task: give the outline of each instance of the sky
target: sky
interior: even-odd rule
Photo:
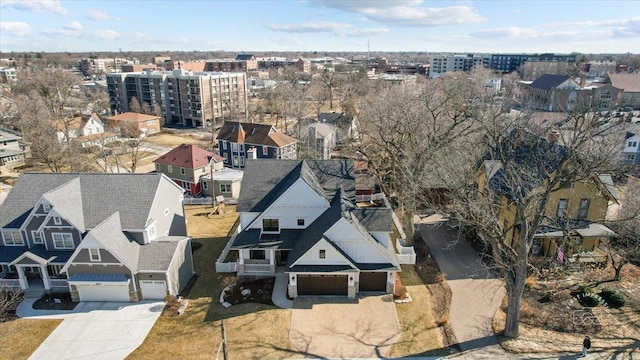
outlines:
[[[553,52],[558,53],[640,53],[640,1],[545,0],[531,1],[502,0],[454,1],[407,0],[348,0],[176,1],[162,0],[150,1],[128,0],[95,1],[81,0],[0,0],[0,52],[19,51],[71,52],[90,51],[226,51],[235,52],[258,51],[347,51],[351,52],[382,51],[517,53]]]

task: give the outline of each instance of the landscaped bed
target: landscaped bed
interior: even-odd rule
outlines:
[[[258,303],[270,305],[273,305],[271,297],[275,280],[274,276],[263,278],[240,281],[224,289],[220,300],[223,306],[228,306],[246,303]]]
[[[36,300],[32,305],[33,309],[42,310],[73,310],[78,303],[71,300],[71,295],[67,292],[62,293],[55,293],[47,294],[43,295],[40,299]]]

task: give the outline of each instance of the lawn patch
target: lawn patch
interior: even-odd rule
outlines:
[[[10,321],[0,322],[0,359],[27,359],[54,330],[63,320],[25,319],[18,318]]]

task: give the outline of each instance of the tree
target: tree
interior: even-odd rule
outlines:
[[[139,113],[143,113],[143,109],[139,101],[136,96],[132,96],[130,100],[129,106],[129,110],[130,112]]]
[[[328,93],[330,109],[334,109],[333,108],[334,91],[338,83],[338,77],[336,72],[332,70],[325,68],[320,74],[324,85],[326,88]]]
[[[579,104],[559,125],[535,120],[530,111],[509,111],[513,102],[518,99],[516,86],[507,83],[502,106],[494,106],[494,94],[485,90],[488,73],[479,72],[471,75],[454,74],[413,88],[395,89],[374,96],[362,113],[364,137],[363,148],[387,188],[396,194],[407,219],[419,206],[440,212],[454,219],[463,227],[472,228],[488,246],[497,271],[504,277],[508,302],[505,337],[518,337],[519,331],[520,301],[530,266],[529,255],[535,236],[544,225],[568,232],[571,224],[545,215],[551,194],[569,184],[596,181],[598,174],[618,172],[617,162],[622,136],[619,124],[600,117],[591,103]],[[498,172],[499,192],[489,188],[482,180],[481,165],[491,166],[490,170]],[[428,190],[435,188],[446,189],[446,201],[435,201]],[[404,221],[411,231],[410,221]]]
[[[121,129],[121,133],[124,139],[119,149],[119,154],[123,155],[129,165],[128,169],[130,173],[135,173],[136,170],[139,163],[147,154],[147,141],[146,137],[141,137],[136,123],[122,128]],[[115,161],[120,162],[119,157]]]
[[[607,246],[608,252],[608,257],[615,271],[613,280],[619,282],[622,268],[629,263],[640,265],[640,180],[632,176],[629,176],[624,191],[624,195],[619,213],[617,219],[611,224],[619,236]]]

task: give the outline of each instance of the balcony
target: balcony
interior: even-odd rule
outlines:
[[[273,274],[275,271],[275,265],[271,264],[269,259],[244,259],[240,258],[238,261],[238,267],[237,265],[239,275],[254,274]]]

